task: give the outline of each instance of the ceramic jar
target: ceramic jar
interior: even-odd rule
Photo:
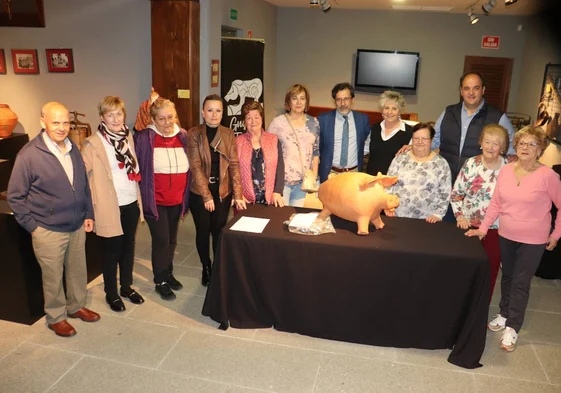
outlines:
[[[16,114],[10,109],[8,105],[4,104],[0,104],[0,138],[5,138],[11,136],[12,133],[18,122],[18,118]]]

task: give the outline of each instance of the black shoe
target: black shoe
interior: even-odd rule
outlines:
[[[204,264],[202,269],[202,273],[201,284],[206,287],[210,282],[212,268],[210,263],[208,264]]]
[[[128,291],[123,291],[121,288],[120,295],[123,297],[127,298],[134,304],[140,304],[144,303],[144,298],[138,293],[134,290],[132,289]]]
[[[105,298],[107,303],[113,311],[117,312],[121,312],[126,310],[125,306],[121,298],[117,297],[116,299],[111,300],[107,294]]]
[[[168,282],[171,288],[176,291],[180,290],[184,287],[183,286],[173,275],[174,274],[170,274],[168,278]]]
[[[175,294],[172,290],[169,283],[167,282],[163,282],[160,284],[156,284],[155,289],[156,292],[160,294],[161,298],[165,300],[172,300],[176,298]]]

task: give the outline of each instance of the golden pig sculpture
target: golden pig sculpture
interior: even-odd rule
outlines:
[[[400,201],[396,195],[389,194],[384,190],[397,182],[398,178],[383,175],[379,172],[377,176],[356,172],[347,172],[333,177],[321,184],[318,191],[318,197],[323,205],[323,209],[317,217],[324,220],[332,214],[347,220],[356,222],[358,227],[358,235],[365,235],[369,233],[368,228],[370,222],[378,229],[385,227],[380,216],[382,210],[394,211],[399,205]]]

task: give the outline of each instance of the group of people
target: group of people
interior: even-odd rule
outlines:
[[[307,114],[311,98],[306,87],[296,83],[286,91],[283,113],[272,120],[265,132],[263,107],[257,102],[244,103],[242,110],[247,132],[235,138],[233,131],[221,125],[224,103],[219,95],[206,96],[201,109],[203,124],[187,130],[180,128],[174,103],[155,95],[143,105],[143,122],[136,122],[134,137],[126,125],[126,108],[120,97],[106,96],[99,104],[100,123],[97,132],[84,142],[81,154],[67,137],[69,130],[68,110],[59,103],[46,103],[41,112],[42,131],[18,155],[9,185],[8,200],[18,222],[32,234],[34,250],[42,270],[48,327],[63,337],[77,333],[65,318],[78,318],[90,322],[98,320],[100,315],[84,307],[86,290],[85,232],[94,230],[104,241],[103,277],[107,303],[116,313],[126,309],[122,297],[137,305],[145,300],[132,286],[135,238],[138,220],[146,220],[152,237],[152,267],[156,291],[163,299],[172,300],[183,286],[172,273],[179,221],[190,209],[196,229],[196,247],[202,266],[201,285],[208,286],[212,273],[212,255],[216,253],[219,234],[225,225],[231,206],[243,211],[251,202],[277,206],[303,206],[308,191],[305,182],[321,183],[340,173],[363,170],[367,154],[366,173],[398,176],[398,182],[388,191],[400,197],[400,206],[386,215],[422,219],[432,223],[450,219],[469,236],[480,236],[491,267],[491,294],[502,262],[500,313],[489,324],[489,330],[504,330],[500,346],[509,351],[514,349],[524,317],[531,281],[544,251],[554,249],[561,234],[561,214],[551,231],[550,205],[561,207],[561,183],[558,175],[538,161],[548,144],[544,131],[531,125],[515,133],[505,114],[485,102],[483,77],[477,73],[468,73],[460,78],[460,103],[448,106],[434,123],[407,124],[400,118],[406,102],[400,93],[388,90],[379,97],[383,121],[371,126],[367,115],[352,110],[355,93],[350,83],[339,83],[331,90],[336,109],[320,114],[317,119]],[[63,271],[66,277],[66,298],[62,286]]]

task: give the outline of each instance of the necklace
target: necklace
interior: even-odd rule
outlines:
[[[525,173],[521,175],[519,174],[520,172],[520,166],[517,167],[517,170],[515,170],[515,175],[517,184],[515,185],[519,186],[522,179],[530,173],[534,171],[533,170],[535,166],[535,163],[529,170],[525,170]]]

